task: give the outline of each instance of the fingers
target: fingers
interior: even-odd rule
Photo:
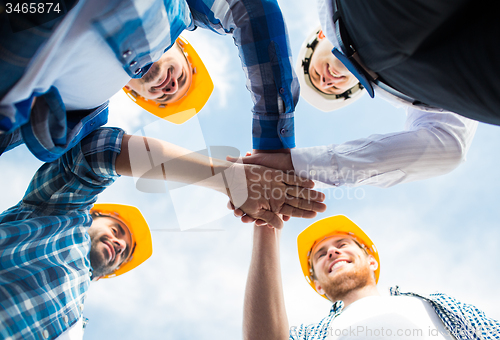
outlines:
[[[255,223],[255,225],[259,226],[263,226],[268,225],[265,221],[261,220],[256,220]]]
[[[247,215],[243,215],[241,218],[241,221],[244,223],[252,223],[258,221],[258,220]]]
[[[311,180],[304,178],[299,177],[291,174],[285,174],[283,177],[283,182],[289,185],[294,186],[298,186],[306,188],[313,188],[315,183]]]
[[[241,217],[246,214],[240,209],[236,209],[234,205],[230,200],[227,205],[227,208],[234,211],[235,212],[233,212],[236,217]]]
[[[281,208],[279,212],[281,214],[285,215],[289,218],[291,217],[308,218],[312,218],[316,217],[317,213],[314,211],[305,210],[297,208],[287,204],[284,204]]]
[[[245,164],[254,164],[259,165],[260,163],[261,157],[257,155],[253,155],[249,152],[247,152],[245,156],[246,157],[242,157],[238,158],[230,156],[226,156],[226,160],[230,162],[239,162]]]
[[[323,203],[313,201],[289,196],[285,200],[285,204],[287,204],[297,209],[305,211],[319,212],[323,212],[326,211],[327,206]],[[290,214],[285,214],[288,215]]]
[[[280,229],[282,229],[283,225],[283,221],[279,216],[274,213],[270,211],[263,211],[263,213],[257,218],[259,219],[275,228]]]
[[[288,186],[285,190],[285,192],[288,198],[289,197],[300,198],[308,201],[312,201],[321,202],[325,200],[325,194],[322,193],[318,191],[308,189],[295,186]]]

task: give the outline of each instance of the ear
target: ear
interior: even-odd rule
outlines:
[[[323,290],[321,285],[318,280],[315,279],[314,282],[317,292],[321,294],[321,295],[325,295],[325,291]]]
[[[369,260],[370,269],[374,272],[378,269],[378,263],[375,258],[371,255],[368,256]]]

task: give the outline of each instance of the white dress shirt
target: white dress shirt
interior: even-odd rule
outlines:
[[[337,145],[333,144],[325,146],[291,149],[292,162],[295,170],[300,176],[336,186],[348,186],[371,185],[381,187],[387,187],[401,183],[424,179],[448,173],[464,161],[477,128],[478,122],[439,108],[414,105],[387,92],[374,84],[375,97],[381,97],[397,107],[406,108],[407,119],[403,131],[387,134],[371,136]],[[334,46],[339,46],[332,18],[331,0],[318,0],[318,5],[320,20],[326,36]]]

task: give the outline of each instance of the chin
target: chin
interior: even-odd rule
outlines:
[[[323,286],[323,288],[326,293],[333,301],[340,300],[350,292],[357,289],[362,288],[370,284],[371,280],[371,273],[369,269],[365,270],[359,270],[351,271],[344,273],[340,273],[326,282]]]

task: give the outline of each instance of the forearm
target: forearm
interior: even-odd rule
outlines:
[[[233,163],[208,157],[209,156],[188,150],[173,144],[153,138],[125,135],[122,144],[122,150],[116,160],[116,172],[121,175],[149,179],[154,179],[184,183],[189,184],[194,184],[213,189],[226,194],[227,192],[226,187],[223,181],[215,175],[223,172],[232,166]]]
[[[279,246],[280,230],[263,226],[255,226],[254,231],[252,257],[246,286],[244,306],[243,337],[246,340],[264,340],[268,339],[273,340],[288,339],[288,322],[285,307],[282,286],[279,253]]]
[[[464,159],[475,132],[477,123],[450,113],[433,113],[415,120],[406,131],[382,135],[373,135],[369,137],[348,142],[342,144],[292,150],[292,160],[297,175],[337,186],[345,185],[349,186],[368,185],[383,187],[388,187],[396,184],[429,178],[448,173],[457,167]]]

